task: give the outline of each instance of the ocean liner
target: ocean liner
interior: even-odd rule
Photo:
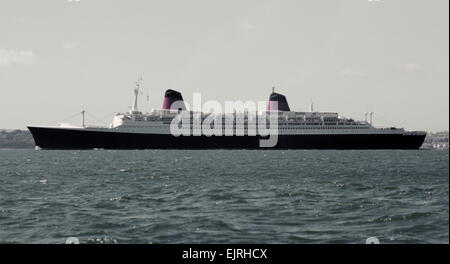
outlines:
[[[427,133],[423,131],[406,131],[402,128],[377,128],[372,125],[372,113],[366,113],[366,120],[360,121],[343,117],[333,112],[315,112],[312,105],[309,112],[292,112],[285,96],[272,90],[265,111],[250,116],[248,112],[220,114],[196,112],[187,110],[182,95],[178,91],[166,90],[163,102],[162,109],[144,113],[138,110],[138,97],[140,93],[140,85],[138,81],[135,88],[133,104],[129,112],[115,114],[112,122],[109,127],[84,126],[84,118],[81,126],[69,126],[65,125],[51,127],[29,126],[37,147],[43,149],[262,149],[416,149],[420,148]],[[217,128],[215,123],[211,124],[211,128],[223,133],[216,133],[208,135],[202,131],[195,133],[195,122],[191,121],[181,133],[173,133],[173,127],[174,121],[181,122],[181,116],[191,117],[196,116],[202,121],[214,116],[214,120],[233,120]],[[276,124],[271,129],[276,128],[276,142],[269,146],[261,146],[261,140],[266,139],[271,135],[260,133],[256,133],[262,128],[252,121],[264,114],[266,118],[275,115]],[[243,122],[236,122],[236,116],[242,117]],[[273,124],[269,122],[264,125],[269,127]],[[238,127],[243,128],[239,132]]]

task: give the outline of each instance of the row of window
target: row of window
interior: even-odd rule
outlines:
[[[279,126],[286,126],[290,125],[301,126],[318,126],[323,124],[321,123],[316,122],[310,123],[306,123],[290,122],[288,123],[283,122],[279,123]],[[362,126],[361,124],[353,123],[344,123],[338,122],[340,123],[331,122],[333,123],[327,123],[327,122],[322,125],[329,126],[337,126],[335,125],[342,126],[344,125],[349,126]],[[164,119],[162,120],[146,120],[149,121],[163,121],[163,124],[171,124],[172,120]],[[189,124],[193,124],[192,120]],[[137,120],[135,121],[139,121],[141,120]]]
[[[368,129],[368,127],[300,127],[302,128],[296,127],[280,127],[281,130],[297,130],[304,129],[308,130],[313,129],[324,130],[328,130],[345,129]]]
[[[327,130],[346,129],[368,129],[368,127],[279,127],[279,130]],[[122,127],[138,129],[147,128],[166,128],[166,126],[128,126],[124,125],[120,127]],[[235,129],[237,128],[235,126],[231,127],[227,126],[228,127],[222,127],[222,129],[230,128]],[[248,130],[248,127],[244,127],[243,130]],[[214,126],[211,126],[211,129],[214,129]],[[266,128],[268,129],[271,127],[267,126]],[[253,127],[251,128],[255,128],[257,127]]]

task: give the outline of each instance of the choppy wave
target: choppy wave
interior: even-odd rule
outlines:
[[[177,151],[173,150],[119,151],[106,150],[86,151],[57,151],[1,150],[0,158],[0,243],[64,243],[68,237],[77,237],[81,243],[109,244],[114,243],[364,243],[366,238],[376,236],[383,243],[449,243],[448,217],[449,213],[448,193],[448,151],[257,151],[243,150]]]

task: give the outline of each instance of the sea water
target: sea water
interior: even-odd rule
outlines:
[[[75,237],[82,243],[364,243],[368,237],[376,237],[382,243],[449,243],[449,151],[421,150],[344,150],[144,150],[127,151],[115,150],[65,151],[37,150],[0,150],[0,243],[64,243],[68,237]]]

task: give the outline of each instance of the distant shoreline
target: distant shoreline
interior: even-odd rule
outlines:
[[[22,147],[24,148],[19,147],[5,148],[1,147],[3,148],[0,148],[0,150],[34,150],[34,147],[30,148],[31,147]]]
[[[18,130],[20,129],[12,130],[1,130],[0,128],[0,149],[31,149],[35,148],[35,143],[33,138],[31,134],[28,130]]]

